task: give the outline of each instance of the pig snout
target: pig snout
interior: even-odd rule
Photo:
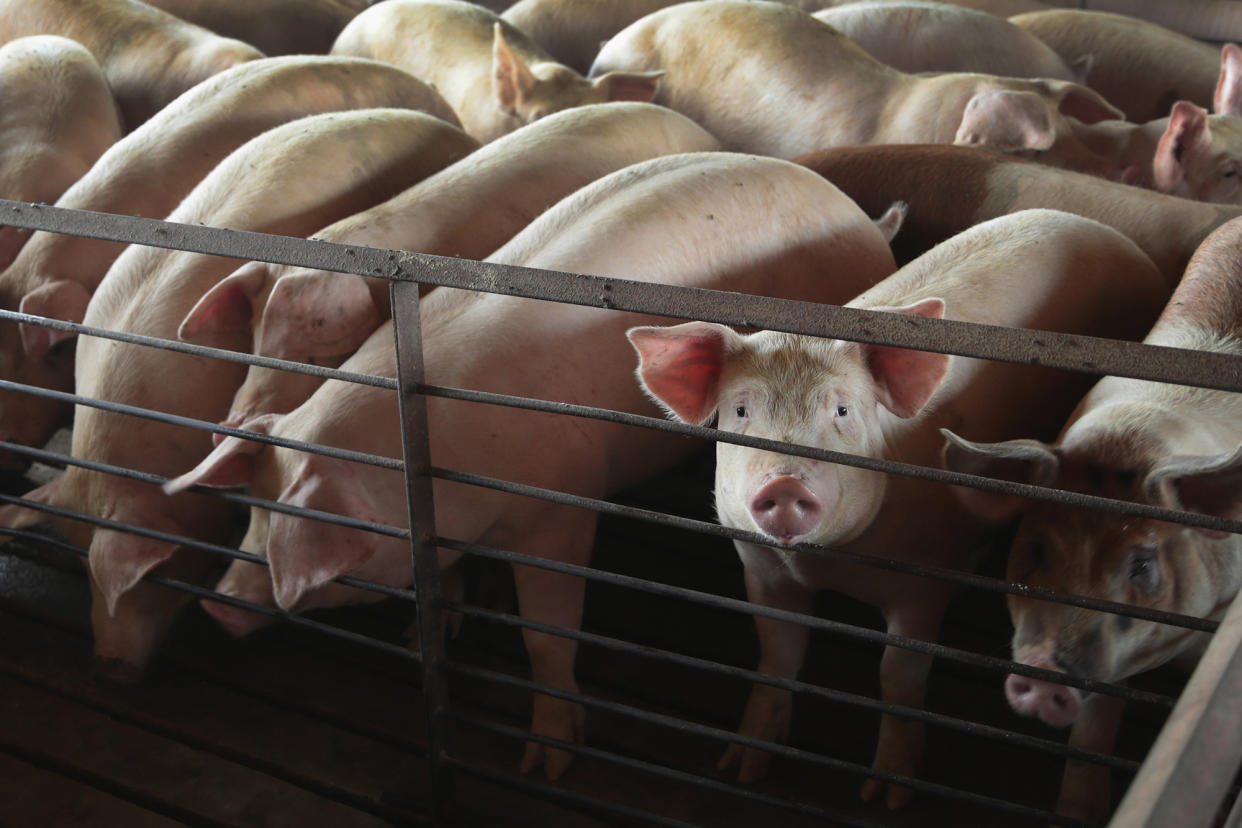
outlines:
[[[1035,716],[1051,726],[1062,727],[1072,724],[1078,717],[1082,704],[1081,694],[1076,688],[1010,673],[1005,684],[1006,696],[1012,708],[1024,716]]]
[[[792,477],[782,476],[765,484],[750,501],[750,512],[756,524],[762,531],[783,543],[794,543],[796,539],[809,533],[817,526],[824,512],[820,499],[800,481]]]

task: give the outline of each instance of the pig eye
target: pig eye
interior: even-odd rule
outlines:
[[[743,405],[738,405],[735,409],[735,413],[738,418],[745,418],[747,415],[747,408]]]
[[[1160,583],[1160,571],[1155,545],[1144,545],[1131,548],[1127,555],[1126,568],[1128,580],[1143,591],[1149,593],[1154,592]]]
[[[835,410],[836,417],[843,417],[847,416],[849,412],[847,407],[843,405],[838,405]]]
[[[1230,168],[1223,173],[1223,178],[1235,178],[1238,174],[1238,170],[1235,168]]]

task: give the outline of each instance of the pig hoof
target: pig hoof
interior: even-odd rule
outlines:
[[[913,796],[913,790],[905,787],[888,784],[878,779],[867,779],[860,792],[861,799],[866,802],[870,802],[878,798],[881,792],[885,792],[885,803],[887,808],[891,810],[898,810],[907,806]]]
[[[543,765],[545,776],[549,781],[556,781],[568,770],[573,760],[573,754],[566,751],[554,749],[537,743],[527,743],[524,755],[520,765],[520,771],[524,774],[531,772],[538,766]]]
[[[129,686],[137,684],[142,680],[144,671],[139,667],[130,662],[116,658],[97,657],[93,659],[91,671],[91,680],[96,683],[104,683]]]

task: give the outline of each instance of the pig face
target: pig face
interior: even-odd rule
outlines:
[[[886,432],[894,418],[912,418],[925,406],[947,371],[948,356],[771,332],[740,336],[725,326],[692,323],[668,328],[634,328],[628,333],[640,356],[639,379],[645,390],[677,418],[701,425],[717,414],[719,430],[870,457],[885,455]],[[886,475],[852,467],[719,442],[716,483],[716,506],[722,524],[765,534],[776,544],[848,542],[867,528],[884,501]],[[893,311],[937,316],[943,313],[943,303],[936,298]]]
[[[1008,580],[1045,589],[1205,618],[1222,612],[1236,590],[1230,562],[1236,554],[1229,536],[1168,523],[1039,503],[1027,508],[1010,553]],[[1083,429],[1069,432],[1063,447],[1056,448],[1028,440],[987,445],[969,443],[951,435],[944,459],[953,470],[1061,488],[1093,495],[1226,516],[1237,511],[1237,479],[1242,462],[1238,452],[1214,457],[1169,456],[1161,440],[1148,434]],[[1201,636],[1186,629],[1013,595],[1007,599],[1014,627],[1013,656],[1016,662],[1081,677],[1114,682],[1165,663],[1197,645]],[[1060,727],[1073,723],[1082,707],[1082,695],[1077,689],[1011,674],[1006,683],[1006,695],[1015,710]]]
[[[1152,169],[1155,186],[1159,191],[1201,201],[1237,204],[1242,203],[1242,188],[1238,179],[1242,171],[1242,118],[1235,115],[1210,115],[1203,109],[1185,101],[1178,101],[1174,106],[1165,132],[1158,145]]]

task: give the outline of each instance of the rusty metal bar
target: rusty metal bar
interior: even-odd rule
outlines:
[[[447,671],[445,645],[445,624],[440,581],[438,553],[435,543],[436,531],[426,399],[417,389],[424,380],[424,368],[418,284],[414,282],[394,282],[390,287],[399,392],[399,399],[411,548],[415,585],[419,641],[422,658],[423,699],[426,721],[427,747],[433,813],[441,814],[453,791],[452,769],[444,762],[449,750]]]
[[[564,273],[448,257],[443,257],[54,207],[0,199],[0,224],[217,255],[458,288],[686,319],[711,319],[733,325],[953,354],[963,356],[1242,392],[1242,358],[1231,355],[1064,334],[910,316],[719,291]]]
[[[1110,828],[1206,828],[1218,824],[1226,797],[1242,765],[1242,741],[1239,737],[1239,712],[1242,708],[1242,599],[1236,597],[1111,821]]]

